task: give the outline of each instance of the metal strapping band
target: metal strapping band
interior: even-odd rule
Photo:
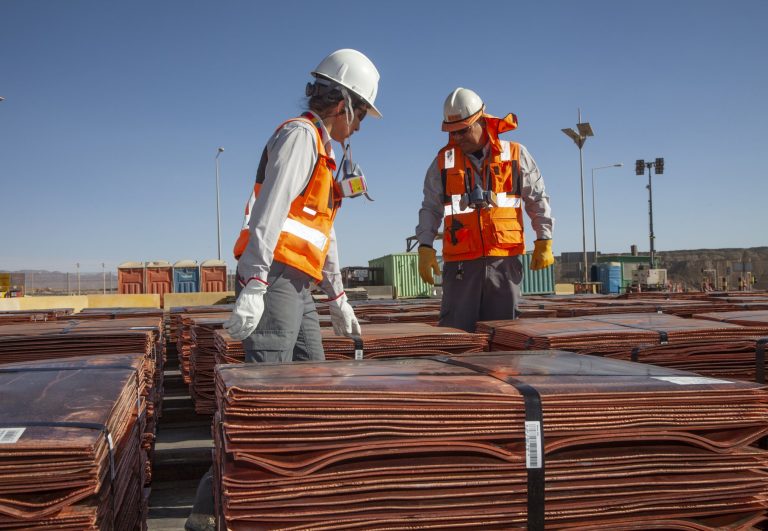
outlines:
[[[527,530],[532,531],[544,530],[545,517],[545,468],[543,420],[541,398],[539,392],[530,385],[512,377],[501,378],[487,368],[445,356],[440,355],[428,358],[439,362],[465,368],[481,374],[489,376],[512,386],[520,393],[524,400],[525,418],[526,422],[536,422],[541,428],[539,432],[541,444],[540,467],[536,468],[527,468],[527,490],[528,494],[527,515]]]
[[[631,354],[631,361],[634,362],[638,362],[639,356],[638,357],[641,347],[637,346],[632,349]]]
[[[354,343],[354,360],[362,360],[364,357],[364,345],[363,340],[361,336],[350,336]]]

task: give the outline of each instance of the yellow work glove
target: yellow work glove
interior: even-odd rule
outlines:
[[[436,257],[436,251],[430,247],[425,245],[419,247],[418,252],[419,256],[418,263],[419,273],[422,280],[426,283],[433,285],[435,284],[433,274],[438,275],[440,274],[440,269]]]
[[[555,262],[552,252],[552,242],[551,238],[546,240],[535,240],[535,247],[530,265],[530,270],[540,270],[550,266]]]

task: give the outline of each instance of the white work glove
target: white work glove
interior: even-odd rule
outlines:
[[[259,280],[252,279],[248,283],[242,290],[237,299],[232,315],[223,325],[223,326],[234,340],[243,340],[249,336],[256,329],[264,310],[264,295],[267,290],[267,285]]]
[[[333,300],[329,301],[330,314],[335,334],[339,336],[361,336],[361,329],[352,307],[349,303],[346,295],[342,293],[342,295]]]

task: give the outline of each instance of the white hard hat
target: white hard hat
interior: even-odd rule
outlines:
[[[481,117],[485,109],[483,102],[479,96],[474,91],[460,87],[450,93],[444,103],[444,120],[442,126],[442,131],[453,131],[462,129],[471,125]]]
[[[353,49],[341,49],[333,52],[321,61],[319,65],[311,72],[312,76],[328,79],[343,87],[348,89],[361,99],[370,107],[369,114],[380,119],[382,115],[374,104],[377,93],[380,76],[374,64],[362,53]]]

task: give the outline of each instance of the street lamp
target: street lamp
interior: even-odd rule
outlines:
[[[220,227],[220,188],[219,165],[219,155],[224,151],[224,147],[218,147],[217,152],[215,159],[216,169],[216,202],[217,224],[217,233],[218,255],[218,259],[221,260],[221,250]]]
[[[582,237],[583,259],[583,281],[585,284],[588,280],[587,273],[587,260],[586,243],[585,226],[584,203],[583,165],[582,149],[588,137],[594,136],[593,130],[588,122],[581,123],[581,114],[579,108],[578,115],[578,121],[577,125],[578,133],[570,128],[562,129],[562,132],[572,139],[579,149],[580,171],[581,216],[582,220]]]
[[[650,267],[652,270],[655,266],[654,263],[655,251],[654,247],[655,239],[653,224],[652,195],[652,179],[651,168],[654,168],[656,174],[663,174],[664,170],[664,158],[656,158],[654,162],[646,162],[641,159],[636,160],[636,175],[643,175],[646,167],[648,170],[648,184],[646,187],[649,192],[649,226],[650,248]]]
[[[76,263],[77,277],[77,287],[78,295],[82,294],[81,293],[80,276],[80,262]]]
[[[106,278],[105,263],[102,262],[101,265],[102,265],[103,281],[103,294],[106,294]]]
[[[596,214],[595,191],[594,179],[595,177],[595,171],[598,170],[615,167],[623,167],[623,163],[615,163],[615,164],[592,168],[592,177],[591,181],[592,187],[592,198],[593,220],[593,232],[594,254],[594,258],[593,256],[594,263],[597,263],[597,247],[596,224]]]

